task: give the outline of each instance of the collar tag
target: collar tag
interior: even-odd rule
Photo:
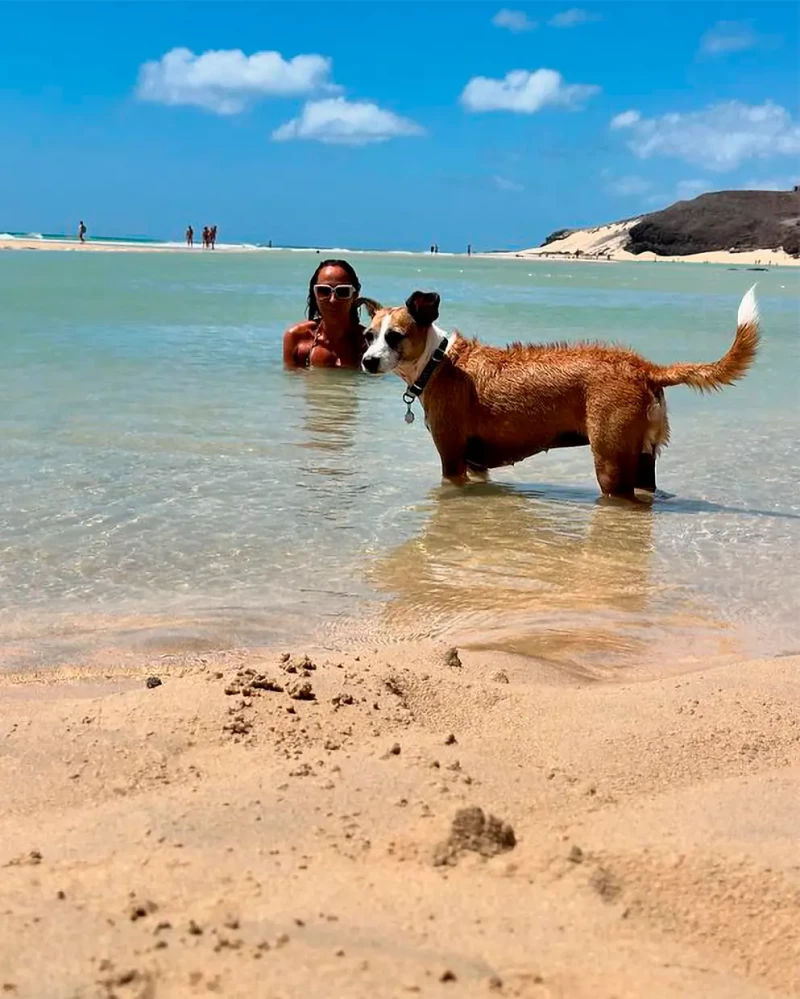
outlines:
[[[411,408],[415,398],[416,397],[407,390],[403,395],[403,401],[406,403],[407,409],[404,419],[407,424],[412,424],[415,420],[415,416]]]
[[[404,419],[407,424],[413,423],[415,419],[411,406],[416,398],[420,397],[435,369],[445,357],[449,342],[447,337],[443,337],[440,341],[423,370],[413,384],[407,387],[402,397],[407,407]]]

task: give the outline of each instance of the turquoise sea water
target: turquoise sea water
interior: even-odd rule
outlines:
[[[442,323],[490,341],[605,338],[631,345],[655,360],[715,360],[731,344],[739,299],[757,279],[765,341],[757,366],[742,384],[708,398],[681,387],[668,391],[673,443],[659,463],[659,485],[675,496],[640,511],[600,505],[588,449],[552,452],[495,474],[493,484],[458,492],[440,488],[437,454],[421,420],[406,426],[400,380],[326,371],[284,372],[280,359],[280,332],[301,316],[308,278],[319,258],[314,253],[215,254],[79,254],[39,251],[0,253],[0,663],[6,667],[84,661],[102,649],[151,654],[313,638],[330,643],[381,643],[431,635],[460,644],[516,650],[567,670],[596,672],[669,660],[688,669],[698,656],[788,652],[800,648],[800,405],[800,273],[787,268],[757,274],[706,265],[603,265],[391,255],[352,255],[367,295],[398,304],[416,287],[439,289],[443,299]]]
[[[0,239],[5,238],[24,240],[34,239],[65,242],[74,242],[77,238],[77,234],[45,233],[0,232]],[[92,237],[92,241],[106,243],[127,243],[158,244],[159,241],[146,237],[135,236],[127,237],[115,237],[99,235]]]

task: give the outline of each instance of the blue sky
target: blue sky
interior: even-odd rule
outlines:
[[[179,2],[3,3],[0,37],[0,231],[72,231],[81,216],[94,234],[179,238],[187,224],[218,223],[221,240],[415,249],[437,241],[442,249],[534,246],[555,228],[595,224],[648,211],[704,190],[800,183],[800,89],[798,17],[793,3],[659,2],[567,3],[397,2],[296,3]]]

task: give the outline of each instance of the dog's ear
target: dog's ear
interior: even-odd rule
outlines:
[[[415,291],[410,295],[405,304],[408,311],[415,323],[421,327],[431,326],[439,316],[440,296],[434,292]]]
[[[383,307],[375,300],[364,296],[357,298],[354,304],[357,310],[363,306],[366,310],[371,318]]]

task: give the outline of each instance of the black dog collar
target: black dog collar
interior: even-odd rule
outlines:
[[[414,383],[408,386],[403,395],[403,400],[406,404],[407,410],[404,420],[409,424],[414,422],[414,416],[411,407],[415,399],[420,397],[435,369],[445,357],[449,342],[447,337],[443,337],[437,346],[426,365]]]

